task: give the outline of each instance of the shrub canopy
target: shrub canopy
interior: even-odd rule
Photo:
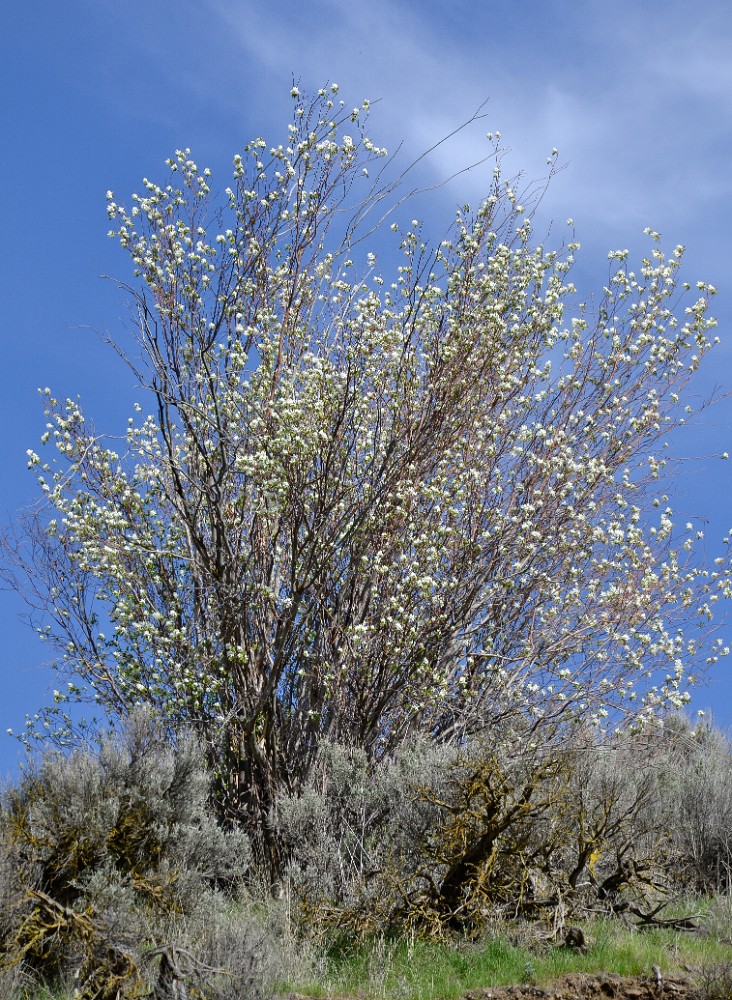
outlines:
[[[382,757],[417,734],[454,742],[513,717],[542,741],[575,722],[643,722],[686,701],[689,675],[724,651],[710,628],[715,602],[731,590],[727,561],[709,567],[695,554],[695,528],[677,524],[661,492],[666,438],[689,415],[684,390],[712,344],[708,284],[680,304],[681,245],[666,257],[650,230],[648,256],[632,271],[625,251],[610,253],[611,271],[596,303],[578,293],[570,278],[577,242],[552,250],[533,242],[530,204],[521,205],[516,184],[502,179],[498,148],[487,196],[475,211],[461,209],[447,238],[431,244],[418,221],[390,224],[395,246],[379,260],[366,249],[391,208],[394,220],[402,215],[397,188],[383,179],[385,156],[366,133],[367,104],[349,111],[329,88],[308,101],[293,87],[294,115],[282,144],[256,139],[234,158],[233,183],[219,196],[187,150],[175,152],[162,185],[147,180],[128,208],[108,192],[112,231],[133,264],[138,350],[125,355],[143,391],[122,446],[99,435],[76,402],[44,392],[51,459],[30,451],[48,506],[20,544],[6,543],[32,581],[26,592],[46,615],[41,634],[59,651],[59,666],[71,674],[70,695],[94,699],[115,716],[145,702],[174,726],[191,725],[203,739],[216,769],[221,816],[248,824],[256,849],[277,868],[277,845],[268,817],[278,792],[301,787],[324,737]]]

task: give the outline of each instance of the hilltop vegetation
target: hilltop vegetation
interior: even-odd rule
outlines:
[[[399,942],[437,942],[461,952],[472,940],[470,966],[478,976],[489,970],[496,934],[533,943],[533,954],[517,951],[502,971],[516,970],[519,955],[545,973],[612,962],[629,972],[647,951],[600,931],[604,946],[597,952],[596,918],[622,918],[624,928],[657,928],[654,947],[667,969],[672,941],[703,927],[721,937],[729,936],[729,873],[732,868],[732,748],[719,731],[674,720],[665,732],[599,749],[581,744],[548,757],[495,734],[489,748],[475,742],[459,749],[420,745],[370,767],[364,755],[338,745],[323,746],[308,786],[297,796],[282,796],[272,821],[289,858],[273,897],[241,830],[225,831],[215,822],[202,750],[192,739],[181,739],[174,748],[150,715],[136,713],[127,731],[68,757],[49,754],[27,769],[20,784],[5,791],[0,812],[0,964],[4,997],[27,984],[60,984],[84,997],[175,996],[174,983],[186,984],[190,996],[226,1000],[335,976],[357,976],[362,954],[399,955]],[[551,960],[572,926],[584,927],[596,950],[587,962]],[[713,939],[700,948],[689,945],[684,955],[722,961]],[[420,950],[424,962],[452,965],[446,951]],[[711,898],[718,898],[716,927],[709,916]],[[579,955],[585,951],[582,939],[572,941]],[[362,968],[375,972],[373,956]]]

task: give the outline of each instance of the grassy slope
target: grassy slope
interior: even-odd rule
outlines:
[[[418,941],[377,941],[371,945],[330,956],[319,977],[287,984],[290,989],[315,996],[331,994],[349,994],[364,997],[387,997],[403,1000],[447,1000],[479,987],[527,982],[543,983],[565,972],[612,972],[624,975],[650,975],[654,963],[667,974],[690,969],[699,971],[732,962],[732,949],[722,927],[713,927],[710,934],[691,934],[658,929],[646,931],[629,930],[618,921],[602,920],[585,929],[589,942],[587,954],[580,954],[535,940],[522,945],[516,942],[517,934],[493,937],[479,943],[434,944]]]

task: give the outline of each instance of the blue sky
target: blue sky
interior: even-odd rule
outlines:
[[[607,272],[607,250],[622,246],[643,253],[645,225],[663,233],[665,246],[687,245],[686,278],[714,282],[722,343],[698,383],[698,394],[732,389],[732,270],[729,243],[732,230],[732,9],[727,0],[654,4],[565,0],[436,3],[431,0],[305,0],[275,4],[242,0],[27,0],[4,11],[0,56],[2,105],[0,211],[3,227],[0,345],[3,372],[0,507],[3,522],[33,495],[33,476],[25,470],[25,450],[36,446],[44,421],[35,389],[49,384],[59,396],[77,396],[101,430],[122,428],[136,394],[131,377],[93,331],[121,336],[130,323],[124,298],[101,274],[127,279],[127,261],[106,234],[105,191],[126,200],[144,176],[164,178],[163,160],[176,148],[190,146],[199,165],[209,165],[225,187],[232,155],[256,134],[280,142],[290,113],[293,76],[306,91],[336,80],[347,103],[379,99],[370,133],[390,150],[402,143],[405,164],[450,131],[488,97],[487,119],[443,146],[423,165],[420,182],[432,185],[485,154],[484,131],[500,130],[509,152],[506,169],[539,178],[553,146],[566,167],[555,179],[541,209],[541,225],[561,230],[570,215],[583,248],[575,278],[582,290],[600,287]],[[709,556],[716,554],[731,523],[732,464],[714,457],[732,449],[732,403],[727,399],[708,411],[677,443],[678,455],[699,460],[680,463],[670,492],[678,516],[705,519]],[[17,618],[22,607],[15,594],[0,593],[0,626],[4,638],[0,675],[0,774],[14,767],[18,749],[5,728],[21,729],[25,714],[44,702],[57,682],[43,659],[47,653]],[[478,200],[488,184],[485,171],[474,170],[419,203],[427,230],[441,235],[458,204]],[[724,662],[693,701],[727,727],[732,725],[732,667]]]

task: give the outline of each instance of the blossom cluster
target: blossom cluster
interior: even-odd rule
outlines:
[[[624,250],[610,254],[612,271],[598,307],[583,304],[570,277],[578,243],[559,251],[534,244],[529,213],[496,167],[492,192],[476,211],[461,210],[448,239],[430,247],[417,220],[403,231],[394,224],[398,263],[390,279],[371,252],[360,258],[359,227],[385,194],[369,180],[369,168],[387,155],[364,131],[369,102],[348,111],[330,86],[308,103],[294,87],[295,112],[284,145],[255,139],[236,158],[222,208],[213,198],[210,170],[200,170],[186,148],[168,159],[169,183],[147,182],[128,210],[108,194],[109,217],[139,279],[141,382],[150,406],[131,418],[124,448],[111,449],[85,420],[78,403],[45,396],[54,463],[28,452],[53,512],[47,551],[67,568],[51,590],[52,620],[43,633],[60,648],[65,665],[107,709],[120,712],[141,700],[215,738],[232,725],[255,748],[277,747],[292,770],[323,734],[385,751],[418,727],[445,738],[478,730],[513,712],[539,723],[645,724],[666,708],[685,704],[694,672],[729,652],[713,629],[715,604],[732,590],[726,556],[709,567],[697,553],[698,531],[677,522],[663,493],[668,435],[690,415],[683,390],[715,340],[708,306],[715,289],[703,284],[681,313],[676,306],[683,246],[665,256],[656,233],[648,232],[649,252],[634,272]]]

